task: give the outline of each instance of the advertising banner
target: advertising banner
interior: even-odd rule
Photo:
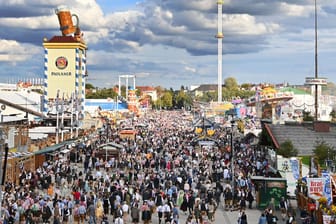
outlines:
[[[325,178],[307,178],[308,195],[311,196],[316,197],[322,197],[324,193],[325,182]]]

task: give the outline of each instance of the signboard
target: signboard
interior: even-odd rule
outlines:
[[[47,72],[48,74],[48,98],[55,98],[59,89],[62,89],[62,93],[69,97],[71,96],[71,93],[76,91],[76,49],[48,49],[48,68]],[[78,82],[78,88],[82,88],[81,87]],[[79,68],[77,64],[78,69]]]
[[[322,197],[324,193],[325,179],[326,178],[307,178],[307,181],[308,195],[313,196]]]
[[[310,77],[306,77],[305,84],[308,85],[327,85],[327,79],[325,78],[318,78]]]

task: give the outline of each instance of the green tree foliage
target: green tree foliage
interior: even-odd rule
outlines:
[[[230,90],[238,90],[239,84],[238,86],[237,80],[233,77],[229,77],[224,80],[225,89]]]
[[[165,91],[162,97],[161,96],[162,105],[165,109],[169,109],[172,108],[173,104],[173,96],[171,92],[172,91]]]
[[[201,96],[196,97],[197,102],[198,101],[205,102],[210,102],[218,99],[218,95],[217,92],[206,92]]]
[[[90,83],[86,83],[85,86],[86,89],[91,89],[91,90],[96,88],[91,84]]]
[[[140,97],[142,95],[142,91],[140,89],[136,89],[136,96]]]
[[[326,159],[330,158],[331,160],[335,154],[335,152],[334,147],[327,143],[323,140],[318,140],[317,142],[316,140],[315,150],[314,148],[313,152],[315,156],[318,160],[319,164],[324,164],[326,160]]]
[[[225,87],[224,87],[222,95],[224,100],[230,101],[235,98],[246,99],[254,95],[255,95],[255,91],[250,91],[249,89],[250,85],[246,84],[239,86],[236,79],[232,77],[230,77],[226,79],[225,78],[224,83]]]
[[[184,92],[184,88],[180,88],[182,89],[176,93],[175,92],[176,96],[177,97],[173,97],[175,98],[174,107],[180,109],[185,108],[189,108],[192,104],[192,99],[190,95],[185,91]]]
[[[117,93],[112,90],[114,89],[108,88],[110,89],[103,88],[105,89],[98,89],[94,91],[89,92],[86,94],[86,98],[89,99],[105,99],[109,98],[113,99],[116,98],[117,94]]]
[[[275,147],[273,142],[272,139],[264,127],[259,135],[259,144],[265,146],[269,146],[274,148]]]
[[[297,156],[298,152],[299,151],[295,148],[294,148],[293,144],[290,140],[286,140],[286,141],[280,144],[280,148],[277,150],[277,154],[282,155],[282,156],[287,158],[295,156]]]

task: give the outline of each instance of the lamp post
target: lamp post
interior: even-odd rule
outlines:
[[[235,167],[234,163],[235,159],[235,151],[233,141],[233,131],[235,123],[235,121],[233,120],[231,120],[230,138],[231,157],[231,173],[232,177],[231,179],[232,193],[234,198],[235,190]]]
[[[108,120],[106,120],[107,124],[106,122],[106,138],[105,153],[105,158],[106,156],[105,161],[107,162],[108,161],[107,158],[108,157],[107,154],[107,145],[109,141],[109,132],[110,124]]]
[[[230,140],[231,156],[231,171],[232,179],[231,177],[232,183],[231,182],[232,189],[232,193],[234,197],[235,186],[235,182],[234,177],[235,179],[234,168],[234,154],[233,139],[232,127],[231,126],[230,136]]]
[[[59,142],[59,96],[60,90],[57,90],[56,101],[56,107],[55,105],[56,109],[56,139],[55,141],[57,145]]]

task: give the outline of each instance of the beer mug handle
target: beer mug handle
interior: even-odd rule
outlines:
[[[74,26],[77,27],[79,27],[79,19],[77,15],[76,14],[72,14],[71,16],[76,18],[76,22]]]

